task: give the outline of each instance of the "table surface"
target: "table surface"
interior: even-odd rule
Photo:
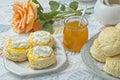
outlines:
[[[12,29],[11,28],[12,9],[12,5],[14,1],[15,0],[0,0],[0,80],[104,80],[103,78],[99,77],[91,72],[89,69],[87,69],[81,58],[81,54],[83,53],[76,54],[69,52],[66,53],[67,55],[69,65],[65,70],[56,72],[57,73],[47,74],[47,75],[45,74],[41,76],[38,76],[33,78],[25,77],[23,78],[15,75],[6,70],[3,63],[3,57],[1,53],[2,49],[2,48],[4,45],[5,40],[10,36],[11,36],[15,35]],[[88,26],[89,32],[89,38],[90,38],[100,31],[101,27],[103,27],[103,25],[98,22],[99,21],[95,19],[94,14],[87,16],[87,18],[89,22]],[[89,6],[93,6],[95,2],[80,2],[80,6],[83,7],[87,4]],[[50,0],[39,0],[42,4],[43,2],[42,7],[43,5],[46,9],[50,6],[48,6],[48,1]],[[56,36],[57,34],[57,38],[61,40],[62,40],[62,33],[55,33]],[[67,1],[61,0],[57,0],[60,1],[62,3],[69,3],[67,2],[72,0],[65,0]],[[22,1],[24,0],[20,0],[18,1]]]

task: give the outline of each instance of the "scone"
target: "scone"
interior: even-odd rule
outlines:
[[[96,38],[93,44],[90,49],[90,52],[93,58],[94,58],[98,61],[103,62],[105,62],[106,58],[107,57],[103,54],[105,54],[104,51],[101,50],[97,41],[97,40]]]
[[[116,77],[119,77],[120,79],[120,55],[119,55],[112,57],[108,57],[106,60],[105,66],[104,67],[104,71]]]
[[[114,27],[120,30],[120,23],[119,23]]]
[[[29,38],[29,42],[34,46],[32,47],[37,46],[48,46],[53,47],[54,43],[54,39],[52,35],[48,32],[44,31],[36,31],[38,32],[31,33]]]
[[[30,45],[27,39],[25,38],[13,37],[15,38],[8,39],[7,44],[4,49],[4,53],[5,53],[7,58],[13,61],[21,62],[27,60],[27,53],[30,46]]]
[[[30,49],[30,50],[27,55],[30,65],[30,68],[35,69],[41,69],[46,68],[56,63],[56,60],[53,49],[51,47],[47,46],[37,46],[35,47]]]
[[[98,37],[98,41],[100,45],[100,48],[106,53],[104,55],[109,57],[110,56],[114,56],[120,54],[120,32],[117,28],[113,27],[108,27],[104,29],[103,29],[99,35]]]

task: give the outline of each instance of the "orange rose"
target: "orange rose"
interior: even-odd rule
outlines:
[[[36,24],[37,18],[37,8],[36,4],[32,2],[29,0],[28,1],[28,2],[21,3],[19,2],[15,2],[13,5],[13,10],[14,14],[13,12],[12,26],[14,31],[18,33],[27,33],[27,32],[39,30],[42,25],[40,27],[34,26]]]

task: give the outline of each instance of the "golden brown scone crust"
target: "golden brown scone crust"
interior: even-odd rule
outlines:
[[[108,27],[104,29],[103,28],[103,32],[102,30],[98,37],[98,40],[100,48],[106,53],[103,55],[108,56],[114,56],[120,54],[120,31],[114,27]]]
[[[106,62],[104,66],[104,71],[108,73],[109,74],[114,75],[112,76],[119,77],[120,79],[120,55],[116,55],[118,56],[110,57],[106,58]]]
[[[91,52],[92,57],[101,62],[105,62],[106,58],[107,57],[103,54],[105,54],[104,51],[101,50],[98,43],[97,39],[96,38],[93,44],[90,49],[90,54]]]

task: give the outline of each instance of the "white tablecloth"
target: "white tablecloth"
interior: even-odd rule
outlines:
[[[30,78],[26,77],[22,78],[13,74],[6,70],[3,63],[3,59],[1,55],[1,48],[0,50],[0,80],[104,80],[100,77],[99,77],[91,72],[91,71],[87,69],[83,62],[81,58],[81,54],[83,53],[76,54],[70,53],[66,53],[68,58],[68,63],[70,64],[66,69],[62,71],[58,71],[57,73],[54,73],[42,75],[32,78]],[[5,44],[3,44],[6,39],[10,36],[14,35],[14,34],[11,28],[10,23],[11,25],[12,11],[12,7],[11,5],[13,4],[14,0],[0,0],[0,47],[1,47]],[[97,33],[101,28],[102,26],[95,18],[93,13],[92,15],[88,16],[89,26],[88,24],[89,32],[89,38],[90,38]],[[49,7],[48,5],[48,1],[50,0],[39,0],[45,8]],[[87,3],[88,5],[92,5],[94,3]],[[84,4],[87,4],[85,3],[79,3],[84,6]],[[19,0],[22,1],[24,0]],[[63,0],[58,0],[61,1]],[[59,36],[58,37],[60,40]]]

